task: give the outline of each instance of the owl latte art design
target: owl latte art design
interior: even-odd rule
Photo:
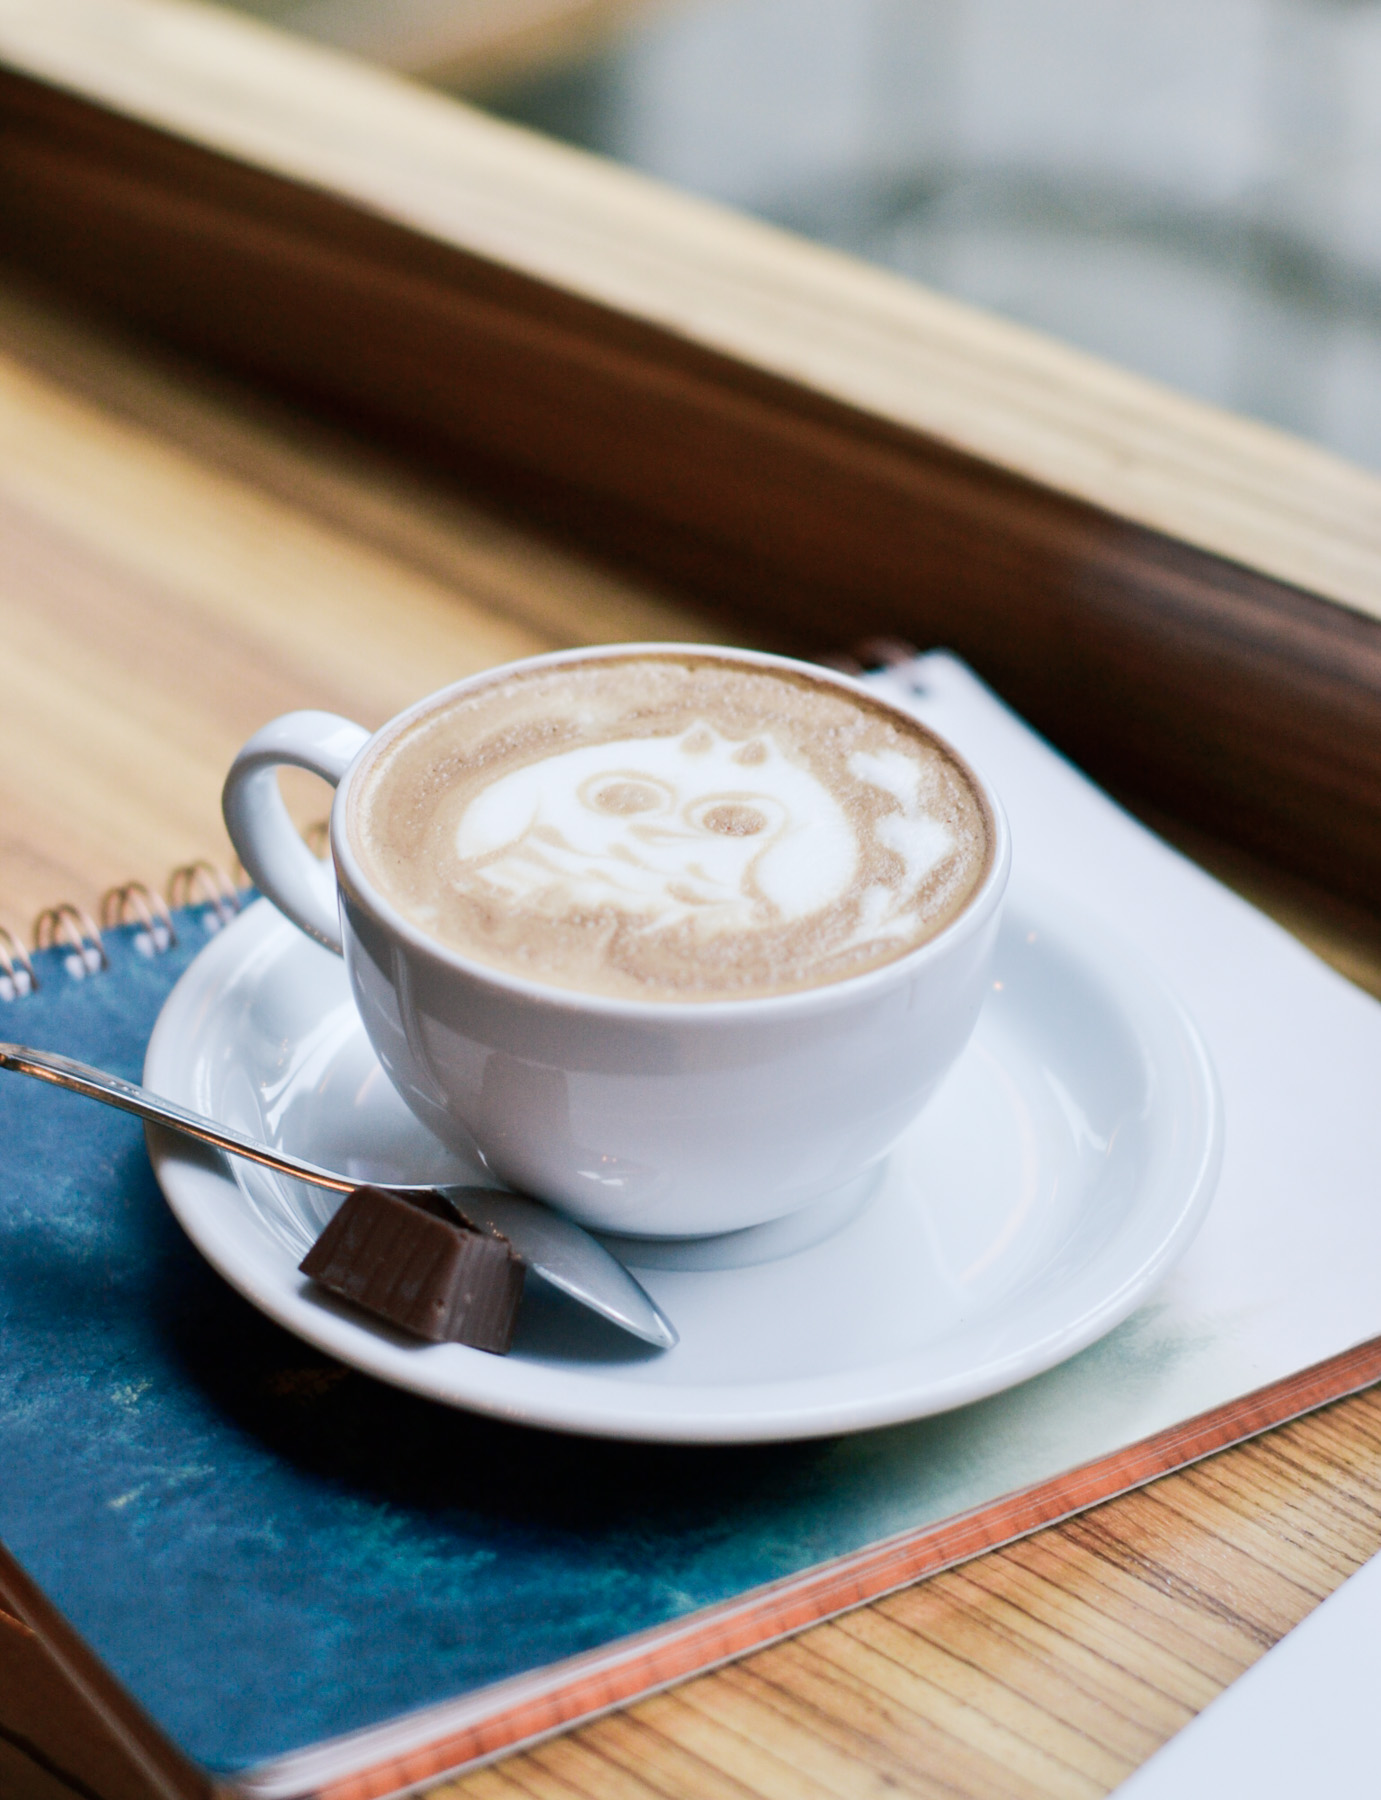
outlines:
[[[983,804],[962,765],[919,725],[832,684],[727,657],[682,655],[608,656],[498,678],[427,714],[383,749],[358,785],[353,830],[367,873],[405,916],[438,941],[499,969],[580,991],[656,1000],[716,1000],[793,991],[861,972],[922,944],[959,912],[986,872],[989,835]]]
[[[737,744],[700,720],[679,737],[627,739],[573,749],[505,776],[470,802],[456,832],[459,855],[485,882],[516,897],[588,911],[611,905],[653,929],[695,919],[697,929],[712,932],[752,928],[809,914],[839,897],[853,876],[856,859],[853,833],[843,810],[813,774],[787,761],[767,733]]]

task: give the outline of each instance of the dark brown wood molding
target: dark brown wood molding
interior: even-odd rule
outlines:
[[[330,194],[245,166],[15,73],[0,73],[0,236],[12,261],[165,340],[358,425],[543,524],[718,607],[784,647],[807,651],[884,631],[958,650],[1036,725],[1098,777],[1376,909],[1381,888],[1381,622],[1140,526],[900,427],[375,216]]]
[[[11,1748],[11,1768],[31,1768],[35,1793],[58,1787],[81,1800],[210,1800],[212,1786],[206,1776],[175,1749],[5,1551],[0,1546],[0,1735]]]

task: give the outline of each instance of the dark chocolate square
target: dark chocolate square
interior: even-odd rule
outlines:
[[[510,1347],[523,1286],[524,1266],[506,1241],[440,1216],[445,1203],[434,1209],[388,1189],[366,1185],[350,1193],[299,1267],[326,1288],[410,1333],[432,1342],[454,1341],[503,1355]]]

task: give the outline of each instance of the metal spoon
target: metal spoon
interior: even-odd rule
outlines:
[[[482,1229],[507,1238],[526,1265],[557,1289],[638,1338],[663,1350],[676,1344],[679,1335],[641,1285],[588,1231],[540,1202],[516,1193],[458,1184],[388,1184],[400,1194],[439,1193]],[[116,1076],[65,1057],[15,1044],[0,1043],[0,1067],[22,1073],[108,1104],[277,1171],[338,1192],[350,1192],[362,1183],[280,1152]]]

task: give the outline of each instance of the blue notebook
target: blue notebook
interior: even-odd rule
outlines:
[[[607,1444],[504,1426],[431,1405],[337,1366],[265,1319],[210,1271],[173,1220],[153,1179],[137,1120],[29,1080],[0,1075],[0,1539],[172,1739],[205,1768],[226,1773],[601,1645],[828,1557],[850,1543],[847,1508],[857,1447],[829,1444],[718,1450]],[[73,980],[61,950],[38,954],[39,992],[0,1011],[5,1031],[139,1080],[145,1043],[162,1001],[204,937],[198,916],[178,914],[179,945],[157,958],[140,952],[132,926],[106,934],[109,970]]]
[[[1381,1055],[1381,1009],[1120,812],[949,658],[930,657],[889,687],[993,775],[1011,814],[1018,857],[1075,859],[1085,899],[1108,907],[1179,987],[1214,1050],[1228,1114],[1228,1155],[1211,1220],[1159,1297],[1090,1350],[1022,1387],[939,1418],[827,1441],[713,1448],[599,1442],[488,1421],[394,1390],[333,1362],[272,1323],[220,1280],[186,1239],[160,1196],[136,1120],[15,1075],[0,1074],[0,1541],[172,1747],[234,1788],[266,1796],[387,1792],[481,1757],[912,1579],[1377,1378],[1381,1309],[1365,1271],[1381,1260],[1373,1187],[1381,1125],[1347,1087]],[[211,911],[179,911],[177,943],[159,955],[133,926],[106,933],[107,968],[93,973],[61,948],[36,955],[39,991],[0,1002],[0,1036],[69,1054],[137,1080],[159,1007],[206,937]],[[1274,1035],[1250,1011],[1263,992],[1285,1007],[1292,1030]],[[1308,1238],[1296,1200],[1309,1181]]]

